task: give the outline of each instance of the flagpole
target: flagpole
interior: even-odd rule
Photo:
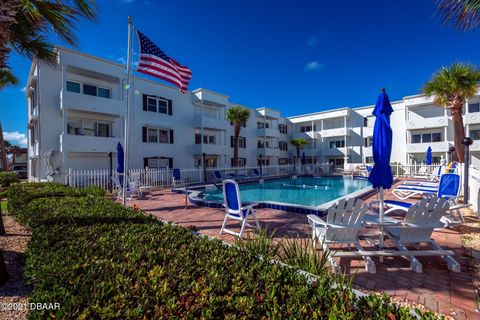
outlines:
[[[133,20],[130,15],[128,18],[128,37],[127,66],[127,70],[126,95],[125,94],[126,101],[126,106],[124,118],[124,144],[125,148],[124,153],[124,167],[123,192],[123,204],[126,208],[127,204],[127,200],[126,200],[128,184],[128,170],[129,148],[129,112],[131,101],[131,97],[130,93],[131,91],[132,69],[132,61],[133,37]]]

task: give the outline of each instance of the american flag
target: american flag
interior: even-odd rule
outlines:
[[[142,33],[137,30],[140,43],[140,56],[137,71],[146,74],[156,77],[178,86],[183,94],[187,90],[192,74],[191,70],[187,67],[181,65],[167,55]]]

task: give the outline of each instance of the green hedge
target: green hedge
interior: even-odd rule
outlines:
[[[0,187],[8,187],[12,184],[14,183],[18,183],[20,180],[18,174],[15,172],[0,172]]]
[[[312,284],[292,269],[257,258],[233,247],[227,247],[222,242],[193,235],[191,230],[162,223],[133,209],[127,209],[104,198],[57,185],[27,185],[14,189],[27,195],[9,197],[9,204],[16,219],[32,228],[33,234],[26,253],[25,280],[34,287],[29,302],[60,302],[61,311],[30,311],[30,319],[53,317],[66,318],[106,318],[218,319],[273,319],[293,318],[298,319],[386,319],[412,319],[407,309],[396,307],[386,296],[357,299],[349,286],[332,286],[335,280],[332,276],[324,276]],[[422,314],[425,319],[435,318],[430,314]]]

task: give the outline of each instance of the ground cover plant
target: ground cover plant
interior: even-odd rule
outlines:
[[[9,187],[11,184],[16,183],[20,181],[19,178],[18,174],[15,172],[0,172],[0,187]]]
[[[226,246],[220,241],[196,235],[189,229],[165,224],[134,209],[125,208],[104,198],[99,190],[77,190],[55,184],[44,183],[15,185],[10,191],[8,206],[16,219],[32,228],[32,237],[26,253],[25,279],[33,288],[30,303],[60,302],[61,310],[45,311],[30,311],[29,318],[36,319],[53,317],[89,319],[93,318],[192,319],[239,319],[386,319],[413,319],[409,310],[396,306],[385,295],[357,298],[349,286],[334,286],[336,278],[326,273],[315,282],[311,283],[295,269],[259,257],[235,246]],[[435,318],[431,313],[421,313],[423,319]],[[269,243],[260,245],[264,248],[269,247]]]

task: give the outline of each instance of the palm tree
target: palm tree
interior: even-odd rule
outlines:
[[[3,171],[7,171],[8,169],[7,152],[6,145],[9,145],[9,142],[4,141],[3,136],[3,130],[1,122],[0,123],[0,159],[2,166]]]
[[[442,15],[444,23],[452,25],[459,30],[464,31],[477,29],[480,25],[480,0],[437,0],[438,11]]]
[[[7,84],[14,83],[16,78],[9,71],[7,63],[9,53],[12,50],[31,59],[36,58],[41,60],[50,62],[55,55],[53,47],[47,40],[50,33],[53,33],[69,45],[76,46],[77,40],[73,30],[75,22],[81,18],[93,19],[95,15],[95,11],[94,0],[2,0],[0,7],[0,89]]]
[[[478,83],[480,80],[480,69],[474,65],[462,63],[455,63],[448,67],[444,67],[433,75],[432,79],[424,85],[422,91],[428,97],[433,96],[435,105],[447,107],[451,112],[454,130],[454,145],[458,161],[464,163],[464,147],[461,143],[465,136],[463,121],[463,107],[467,99],[476,95]]]
[[[234,155],[233,166],[236,167],[238,166],[238,153],[239,143],[238,139],[240,134],[241,128],[247,121],[250,115],[250,111],[243,107],[236,105],[228,109],[226,114],[226,118],[232,125],[234,129]]]
[[[297,139],[293,139],[289,142],[296,148],[297,157],[297,161],[300,157],[300,151],[303,146],[307,144],[307,143],[306,139],[302,138],[295,138]]]

